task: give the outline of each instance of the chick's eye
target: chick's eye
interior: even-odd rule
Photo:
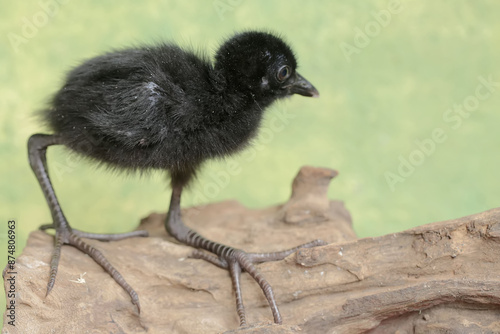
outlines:
[[[291,69],[289,66],[285,65],[279,69],[279,70],[277,74],[277,78],[281,83],[289,77],[291,73]]]

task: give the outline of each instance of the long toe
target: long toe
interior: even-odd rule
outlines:
[[[53,288],[55,284],[62,247],[64,245],[69,245],[78,249],[82,252],[88,255],[98,264],[129,294],[133,304],[136,305],[139,313],[141,309],[139,299],[136,292],[126,281],[123,277],[111,264],[100,251],[82,240],[79,236],[93,236],[97,239],[102,240],[101,236],[111,236],[109,235],[103,235],[86,233],[70,229],[67,224],[60,224],[56,231],[54,247],[51,258],[49,282],[48,282],[46,295],[48,295]],[[124,237],[147,236],[147,231],[134,231],[136,232],[126,233],[118,235],[110,235],[113,237],[103,240],[117,240],[116,237],[123,239]],[[45,225],[50,229],[54,226]]]

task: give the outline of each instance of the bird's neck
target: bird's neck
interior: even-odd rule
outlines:
[[[224,146],[223,152],[218,153],[215,155],[227,155],[244,147],[257,133],[263,116],[264,110],[274,101],[269,98],[264,98],[252,92],[252,90],[230,82],[216,75],[212,81],[212,89],[205,107],[203,111],[203,125],[200,124],[210,135],[213,140],[214,148],[214,152]]]
[[[261,114],[263,110],[272,104],[276,98],[272,96],[266,96],[259,92],[259,87],[255,87],[250,85],[239,78],[231,75],[222,70],[215,68],[209,77],[213,93],[212,96],[218,110],[223,113],[254,113]]]

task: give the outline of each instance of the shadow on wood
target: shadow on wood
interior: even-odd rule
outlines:
[[[142,220],[139,228],[150,231],[150,238],[137,238],[108,243],[88,240],[93,246],[100,249],[136,290],[141,301],[142,312],[139,318],[127,294],[89,257],[70,247],[64,246],[55,287],[49,296],[45,297],[53,237],[40,231],[31,232],[27,245],[16,264],[16,327],[8,326],[5,312],[3,333],[317,333],[500,333],[500,208],[463,218],[421,226],[410,230],[375,238],[357,239],[352,229],[350,215],[341,202],[327,199],[327,190],[330,180],[338,174],[330,169],[303,167],[293,183],[292,197],[286,204],[259,210],[249,210],[233,200],[182,210],[186,223],[208,238],[249,251],[276,251],[319,238],[331,243],[327,246],[301,250],[282,261],[260,264],[259,268],[274,289],[284,321],[282,326],[272,324],[272,316],[260,288],[244,273],[242,277],[242,289],[250,328],[239,328],[231,282],[227,272],[203,261],[189,258],[193,249],[176,243],[164,230],[165,214],[153,214]]]

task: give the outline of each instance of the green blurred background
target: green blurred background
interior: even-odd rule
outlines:
[[[355,229],[360,237],[375,236],[403,230],[417,225],[464,216],[499,206],[498,185],[499,158],[500,85],[481,86],[480,78],[500,83],[499,1],[402,1],[399,6],[389,1],[269,1],[259,0],[159,1],[86,1],[27,0],[2,2],[0,58],[0,177],[1,229],[0,264],[3,268],[7,259],[7,220],[16,219],[18,256],[30,232],[51,220],[46,203],[27,162],[26,141],[30,134],[45,131],[33,116],[59,87],[66,71],[83,60],[114,48],[164,40],[172,40],[213,54],[221,40],[242,29],[270,29],[284,35],[298,55],[300,72],[320,90],[320,99],[294,97],[273,106],[267,113],[265,131],[251,151],[232,158],[240,167],[227,184],[217,185],[213,177],[226,170],[225,162],[208,163],[199,180],[184,197],[183,206],[235,198],[250,207],[264,207],[286,201],[290,194],[291,181],[301,166],[305,164],[335,168],[341,172],[330,187],[330,197],[343,200],[352,214]],[[169,196],[165,176],[160,173],[147,177],[133,177],[113,174],[78,159],[59,147],[49,149],[48,158],[54,185],[72,227],[95,232],[117,232],[133,230],[140,218],[154,211],[166,212]],[[429,144],[435,128],[441,128],[446,139]],[[402,159],[415,163],[414,170],[403,169],[396,180]],[[471,113],[461,115],[452,110],[454,105],[464,105]],[[428,154],[420,153],[417,142],[425,143]],[[388,172],[395,183],[387,182]],[[271,124],[285,125],[278,129]]]

